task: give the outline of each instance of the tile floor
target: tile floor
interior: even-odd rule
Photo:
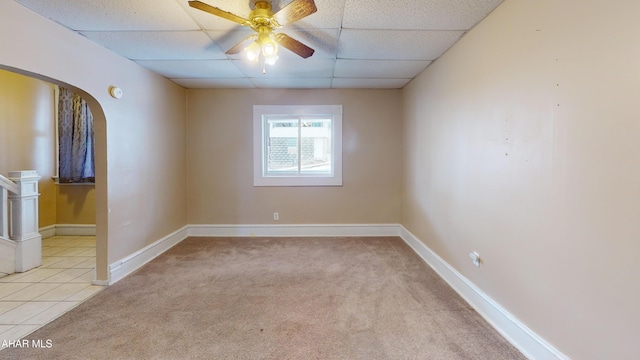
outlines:
[[[105,287],[93,285],[95,264],[95,236],[55,236],[43,240],[43,265],[24,273],[15,273],[0,278],[0,343],[4,340],[16,340],[28,334],[63,314],[90,297]]]

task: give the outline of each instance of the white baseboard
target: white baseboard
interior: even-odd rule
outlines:
[[[95,224],[55,224],[39,228],[39,232],[44,240],[45,239],[54,236],[95,236],[96,234]]]
[[[95,224],[56,224],[56,235],[63,236],[96,236],[96,229]]]
[[[56,226],[54,225],[51,225],[47,226],[39,228],[39,231],[43,239],[44,239],[55,236],[56,234]]]
[[[112,284],[120,280],[180,242],[188,236],[187,226],[182,228],[160,239],[121,260],[109,265],[109,284]]]
[[[420,241],[404,227],[400,225],[400,237],[431,267],[487,321],[506,339],[523,353],[528,359],[570,359],[556,349],[482,291]]]
[[[292,236],[306,237],[311,236],[325,236],[329,237],[346,236],[399,236],[486,320],[506,339],[530,359],[569,359],[567,357],[531,330],[452,267],[400,224],[345,224],[275,225],[265,224],[247,225],[216,225],[194,224],[183,227],[127,257],[109,266],[109,284],[113,284],[188,237],[258,237],[271,236],[275,237]],[[102,282],[97,285],[108,285]]]
[[[294,224],[278,225],[264,224],[242,225],[215,225],[193,224],[188,226],[188,235],[195,237],[249,237],[256,236],[260,237],[267,236],[279,237],[296,236],[300,237],[321,236],[327,237],[328,236],[336,237],[347,236],[400,236],[400,230],[398,224],[306,224],[302,225]]]

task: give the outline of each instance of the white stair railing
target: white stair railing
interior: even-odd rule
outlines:
[[[15,272],[15,255],[17,243],[9,239],[9,217],[10,219],[9,209],[8,192],[17,193],[18,189],[17,184],[1,175],[0,176],[0,277]]]
[[[16,193],[18,192],[18,188],[17,184],[5,177],[0,174],[0,237],[7,239],[9,238],[9,211],[8,192]]]
[[[26,271],[41,265],[42,253],[42,238],[39,232],[38,223],[38,181],[41,177],[33,170],[26,171],[10,171],[8,179],[0,174],[0,275]]]

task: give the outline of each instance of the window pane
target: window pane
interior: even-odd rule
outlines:
[[[298,119],[267,119],[266,123],[267,127],[267,173],[281,173],[298,172]]]
[[[302,120],[301,125],[301,154],[300,158],[301,166],[300,173],[315,174],[331,174],[331,163],[332,159],[331,152],[332,147],[331,130],[331,119],[314,119],[312,120]]]
[[[253,120],[253,154],[254,186],[342,186],[342,105],[254,105]]]

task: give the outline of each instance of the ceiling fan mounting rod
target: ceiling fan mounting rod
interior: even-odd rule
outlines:
[[[270,2],[266,1],[256,1],[255,5],[254,10],[252,10],[249,17],[252,28],[257,31],[262,27],[267,26],[271,29],[276,29],[282,27],[273,17],[272,6]]]
[[[255,5],[255,9],[266,9],[271,10],[272,7],[270,2],[268,1],[256,1]]]

